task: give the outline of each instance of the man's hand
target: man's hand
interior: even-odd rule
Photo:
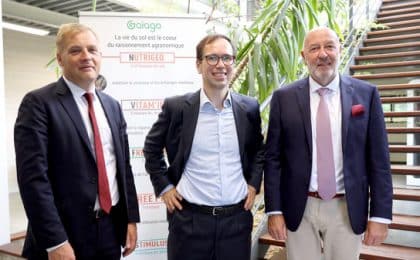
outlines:
[[[381,244],[386,239],[388,232],[388,224],[378,223],[380,222],[369,221],[367,227],[367,229],[365,233],[363,242],[364,244],[369,246],[373,245],[376,246]]]
[[[268,216],[268,229],[269,233],[274,239],[279,240],[286,240],[287,238],[287,229],[285,223],[284,216],[281,214],[275,214],[277,215],[272,215]]]
[[[256,194],[256,190],[253,186],[249,185],[248,186],[248,192],[244,206],[245,211],[246,210],[250,210],[252,207],[253,206]]]
[[[48,259],[51,260],[75,260],[76,258],[72,247],[68,241],[61,246],[48,253]]]
[[[128,223],[127,231],[126,242],[123,252],[123,257],[125,257],[132,253],[135,250],[137,241],[137,228],[136,223]]]
[[[165,204],[169,212],[171,213],[174,211],[175,207],[179,210],[182,210],[182,207],[181,202],[183,198],[182,197],[177,191],[175,188],[171,188],[171,189],[164,193],[161,197]]]

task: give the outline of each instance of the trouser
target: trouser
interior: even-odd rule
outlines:
[[[250,259],[251,234],[253,223],[253,217],[250,211],[243,210],[243,202],[235,206],[232,210],[224,212],[222,208],[204,207],[188,203],[184,199],[183,204],[183,210],[175,210],[169,220],[168,253],[168,260],[234,260],[232,259],[245,260]]]
[[[113,208],[110,215],[106,214],[101,211],[95,212],[93,224],[90,228],[90,232],[88,234],[89,238],[88,239],[89,243],[86,244],[84,250],[81,252],[76,252],[76,260],[117,260],[121,259],[121,246],[118,240],[118,232],[115,227],[117,227],[113,212],[115,212],[114,207]]]
[[[337,198],[327,201],[309,196],[302,221],[295,232],[288,230],[286,244],[287,260],[294,260],[310,259],[315,260],[323,259],[328,260],[358,260],[362,244],[362,235],[356,235],[352,230],[349,219],[345,197]]]

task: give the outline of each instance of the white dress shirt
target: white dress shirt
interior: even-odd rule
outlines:
[[[176,188],[183,198],[192,203],[201,205],[218,206],[229,205],[238,203],[246,197],[248,192],[247,184],[244,177],[241,162],[237,132],[232,106],[230,91],[223,103],[223,109],[219,110],[212,104],[202,89],[200,93],[200,108],[190,154],[181,178]]]
[[[342,139],[342,114],[339,83],[339,77],[338,75],[326,86],[329,90],[325,95],[325,99],[328,107],[330,119],[333,150],[336,185],[336,193],[342,194],[345,193],[344,188],[343,162]],[[317,163],[316,142],[317,133],[316,130],[316,123],[311,123],[312,137],[312,145],[313,149],[312,156],[312,164],[311,177],[309,191],[318,191],[318,183],[317,179],[318,175],[317,170]],[[320,97],[317,90],[323,86],[320,85],[309,76],[310,100],[311,122],[316,122],[317,111],[320,100]]]
[[[92,93],[94,97],[93,100],[93,105],[102,143],[108,181],[113,206],[117,204],[119,200],[118,186],[116,176],[116,159],[112,135],[107,119],[101,104],[96,94],[94,85],[92,85],[87,92]],[[88,135],[92,151],[95,153],[95,150],[93,132],[88,112],[88,104],[84,95],[86,91],[72,82],[63,77],[71,92],[78,108]],[[99,201],[97,196],[95,203],[94,209],[97,210],[100,208]]]

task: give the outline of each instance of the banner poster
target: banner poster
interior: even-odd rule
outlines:
[[[127,124],[127,129],[129,137],[131,162],[134,174],[140,209],[141,222],[138,226],[138,242],[136,250],[127,259],[153,260],[166,259],[166,241],[168,232],[166,218],[166,208],[162,201],[156,198],[148,175],[145,170],[144,164],[143,147],[145,137],[153,123],[157,120],[164,98],[198,90],[201,86],[201,78],[196,69],[195,62],[195,47],[200,39],[206,35],[205,22],[204,17],[158,17],[144,16],[134,13],[127,13],[81,12],[79,22],[89,26],[97,33],[102,53],[102,64],[101,73],[107,82],[106,87],[103,91],[120,101]]]

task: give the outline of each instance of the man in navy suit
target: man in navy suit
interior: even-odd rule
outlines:
[[[229,90],[229,81],[233,73],[235,50],[229,38],[223,35],[208,35],[200,41],[196,49],[196,64],[198,72],[202,75],[202,89],[196,92],[169,98],[165,100],[157,121],[152,127],[145,140],[144,151],[146,166],[157,196],[161,196],[168,210],[169,231],[168,242],[168,260],[212,260],[235,259],[245,260],[250,258],[250,246],[253,218],[250,210],[261,184],[263,161],[263,139],[261,132],[259,106],[255,99],[237,94]],[[166,150],[169,166],[165,163],[164,150]]]
[[[28,227],[23,252],[23,256],[29,259],[104,259],[115,260],[121,258],[122,246],[124,256],[130,254],[136,247],[137,235],[136,224],[139,220],[138,202],[130,162],[126,124],[118,102],[104,93],[95,91],[95,81],[100,70],[101,58],[96,34],[89,28],[80,24],[66,24],[61,26],[56,38],[57,60],[62,69],[63,75],[58,81],[26,94],[20,106],[14,132],[18,182],[22,199],[28,219]],[[107,200],[98,199],[98,189],[107,190]],[[91,107],[96,120],[91,119]],[[100,181],[106,185],[97,185]],[[99,175],[100,170],[104,175]]]
[[[265,173],[265,199],[269,233],[276,239],[286,240],[287,260],[321,259],[322,250],[326,260],[358,259],[362,243],[362,233],[365,232],[363,242],[367,245],[377,245],[384,241],[392,215],[392,184],[390,170],[388,145],[381,102],[376,87],[368,83],[338,74],[341,47],[336,33],[328,28],[320,27],[311,31],[306,35],[302,55],[310,73],[309,77],[295,82],[274,92],[272,97],[267,142]]]

